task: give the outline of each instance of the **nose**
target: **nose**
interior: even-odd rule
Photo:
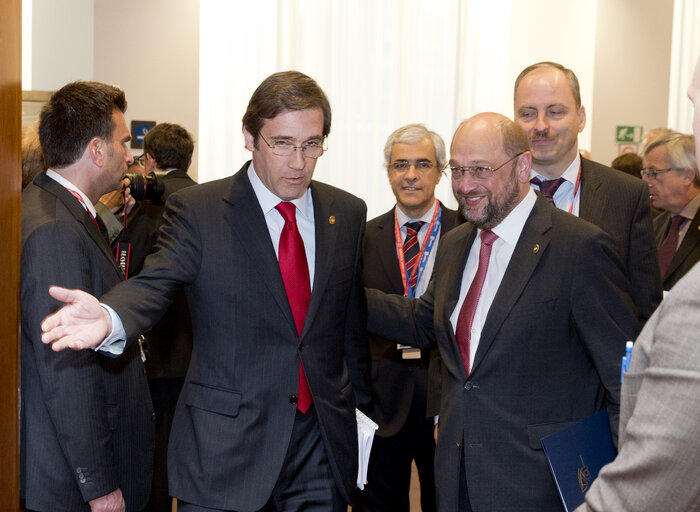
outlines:
[[[548,125],[545,113],[544,112],[540,112],[537,116],[534,126],[535,130],[539,132],[547,132],[548,128]]]
[[[407,171],[405,173],[404,178],[409,181],[415,181],[419,176],[419,174],[416,168],[416,164],[412,163],[409,167]]]
[[[133,154],[132,153],[129,147],[127,145],[126,150],[126,162],[128,166],[132,165],[134,162]]]
[[[296,147],[290,156],[290,162],[289,164],[291,168],[298,169],[303,169],[305,165],[304,156],[303,152],[301,147]]]
[[[455,184],[457,189],[463,194],[467,194],[476,188],[476,181],[469,172],[464,172],[460,178],[452,178]]]

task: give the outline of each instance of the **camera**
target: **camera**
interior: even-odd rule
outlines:
[[[137,201],[146,200],[159,201],[164,193],[164,184],[162,180],[166,173],[153,171],[145,175],[138,173],[128,173],[123,176],[129,180],[130,184],[125,188],[128,188],[132,197]]]

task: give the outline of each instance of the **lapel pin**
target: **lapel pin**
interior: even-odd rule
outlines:
[[[535,244],[533,248],[533,253],[538,253],[540,247],[539,244]]]
[[[329,224],[333,225],[333,223],[334,225],[336,220],[335,217],[331,215],[328,220],[329,220]]]

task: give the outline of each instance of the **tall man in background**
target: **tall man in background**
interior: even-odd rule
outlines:
[[[524,69],[516,80],[514,90],[514,119],[527,133],[530,139],[532,158],[531,184],[557,207],[597,225],[611,236],[630,282],[632,295],[640,320],[645,321],[652,314],[661,299],[661,285],[650,210],[648,189],[640,181],[580,156],[578,150],[578,133],[584,129],[586,120],[585,109],[581,102],[578,80],[572,70],[554,62],[540,62]]]
[[[457,213],[441,204],[435,197],[435,188],[440,180],[447,161],[444,142],[441,137],[421,124],[411,124],[399,128],[390,135],[385,145],[384,156],[389,182],[397,204],[388,212],[368,222],[363,244],[364,274],[365,286],[390,293],[418,298],[428,286],[441,236],[457,224]],[[387,511],[408,511],[412,461],[416,462],[420,483],[421,511],[426,512],[435,511],[434,456],[434,417],[439,407],[439,356],[436,350],[421,350],[372,335],[369,340],[372,353],[372,384],[375,400],[375,410],[379,427],[372,446],[366,490],[363,494],[367,510],[374,512]],[[429,388],[429,365],[435,365],[436,379]]]
[[[138,345],[131,344],[118,359],[93,351],[53,353],[41,340],[40,322],[42,318],[56,310],[60,305],[46,293],[51,284],[84,289],[99,296],[122,280],[123,276],[96,219],[95,204],[102,195],[121,186],[121,179],[132,159],[128,144],[131,139],[124,117],[127,104],[123,91],[109,85],[92,82],[74,82],[62,88],[52,96],[40,115],[39,135],[48,171],[39,173],[23,194],[21,285],[22,323],[22,383],[21,431],[22,443],[22,493],[28,509],[43,511],[140,511],[147,502],[153,461],[153,430],[152,411]]]
[[[330,102],[313,79],[294,70],[271,75],[254,91],[243,119],[244,144],[253,156],[234,176],[181,190],[169,198],[156,252],[149,257],[142,272],[101,298],[118,314],[112,318],[94,298],[80,291],[52,288],[50,293],[69,304],[43,323],[45,343],[60,339],[54,349],[96,347],[122,321],[128,350],[138,332],[151,326],[167,307],[174,292],[184,286],[194,327],[194,345],[189,370],[177,407],[169,447],[169,490],[179,501],[178,512],[239,510],[344,512],[356,486],[358,455],[355,405],[370,414],[369,351],[366,335],[366,308],[362,285],[361,244],[367,209],[361,200],[339,189],[311,180],[317,160],[322,155],[331,123]]]

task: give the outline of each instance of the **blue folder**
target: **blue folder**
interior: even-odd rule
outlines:
[[[603,466],[612,461],[617,456],[612,440],[607,411],[603,410],[540,440],[565,511],[570,512],[583,503],[585,494]]]

